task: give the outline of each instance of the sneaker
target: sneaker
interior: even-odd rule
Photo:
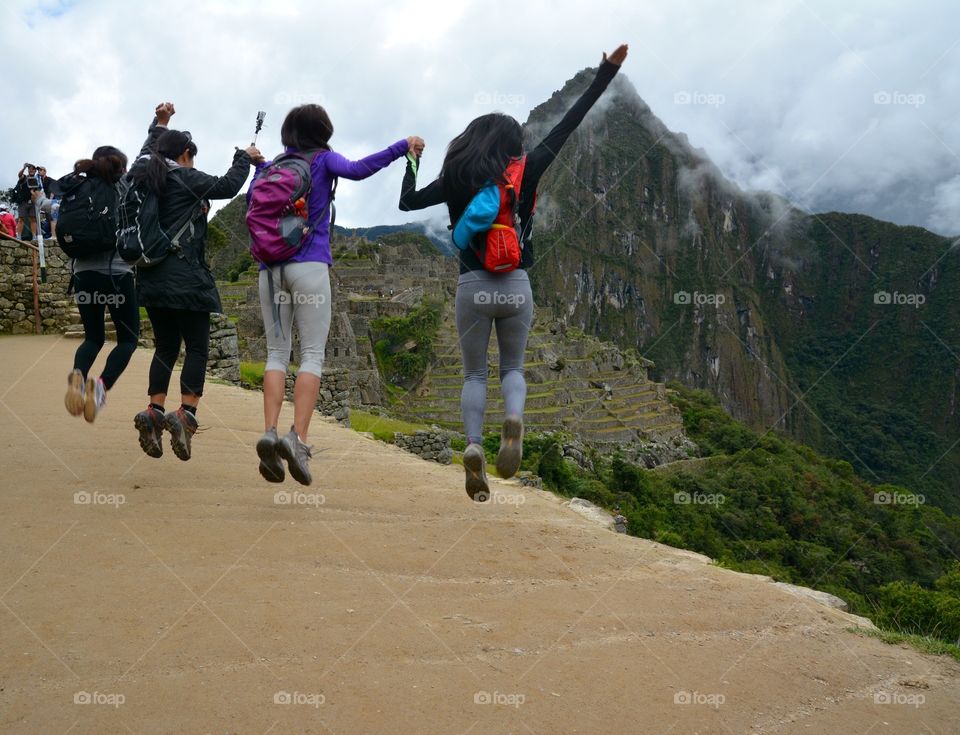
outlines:
[[[270,427],[257,442],[256,450],[260,459],[259,472],[267,481],[276,483],[283,482],[285,478],[285,470],[279,455],[280,440],[274,427]]]
[[[134,424],[139,432],[139,442],[142,449],[149,457],[159,458],[163,455],[162,443],[162,434],[164,426],[164,413],[148,405],[145,410],[138,413],[134,418]]]
[[[482,445],[471,442],[463,453],[463,463],[466,475],[465,488],[469,497],[476,502],[486,502],[490,496],[490,492],[486,474],[486,460]]]
[[[312,476],[309,469],[308,463],[312,455],[312,448],[301,441],[294,427],[292,425],[290,432],[278,442],[278,453],[281,458],[287,461],[289,471],[296,481],[303,485],[310,485],[312,481]]]
[[[93,423],[97,415],[102,409],[106,401],[106,390],[102,379],[97,379],[89,378],[86,382],[83,412],[85,420],[90,423]]]
[[[506,417],[502,428],[500,448],[496,460],[496,469],[501,478],[506,479],[515,475],[519,468],[522,458],[524,428],[522,418],[515,415]]]
[[[84,411],[84,380],[82,372],[78,369],[74,369],[68,375],[68,388],[64,400],[65,406],[69,413],[74,416],[80,416]]]
[[[191,457],[191,439],[198,429],[198,422],[196,417],[181,407],[175,411],[167,412],[163,418],[164,426],[171,435],[171,446],[176,456],[183,461],[188,461]]]

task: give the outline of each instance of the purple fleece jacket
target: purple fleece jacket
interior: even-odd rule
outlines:
[[[351,161],[335,151],[323,151],[316,156],[312,163],[312,182],[308,205],[309,212],[314,215],[327,209],[333,178],[340,177],[351,180],[361,180],[369,177],[399,158],[405,156],[408,150],[407,139],[401,139],[387,148],[356,161]],[[288,262],[322,262],[333,265],[330,244],[330,212],[326,211],[320,222],[318,222],[309,239]],[[262,170],[272,162],[268,161],[258,166],[252,187]]]

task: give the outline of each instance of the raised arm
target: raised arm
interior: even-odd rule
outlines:
[[[406,159],[406,167],[401,189],[399,204],[399,209],[403,211],[417,210],[443,203],[444,195],[439,179],[435,180],[419,191],[416,190],[416,180],[419,162],[419,157],[408,155]]]
[[[570,135],[574,131],[617,73],[626,57],[628,49],[627,44],[621,44],[609,57],[604,53],[602,62],[593,81],[581,96],[571,107],[560,121],[528,155],[524,176],[524,187],[535,186],[539,179],[556,157]]]
[[[248,177],[252,160],[250,151],[255,149],[249,148],[245,150],[238,149],[235,153],[231,167],[223,176],[219,177],[210,175],[196,169],[181,169],[184,183],[198,199],[225,199],[232,198],[237,195]]]
[[[324,157],[324,164],[331,175],[352,180],[362,180],[371,176],[402,156],[406,154],[409,144],[407,139],[403,139],[382,150],[355,161],[350,160],[338,153],[332,151]]]

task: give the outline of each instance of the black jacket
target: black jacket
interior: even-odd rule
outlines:
[[[238,194],[250,172],[251,160],[245,151],[237,150],[232,165],[223,177],[216,177],[192,168],[174,168],[168,174],[166,189],[160,201],[160,225],[172,238],[184,222],[190,222],[179,241],[183,252],[170,254],[158,266],[137,269],[138,299],[141,306],[191,310],[201,312],[220,312],[222,308],[214,278],[206,262],[205,252],[209,199],[230,199]],[[164,129],[153,124],[140,156],[149,153]],[[138,167],[145,165],[146,159],[140,157],[131,169],[131,175],[136,175]]]
[[[574,131],[617,73],[621,67],[605,60],[600,66],[594,79],[588,88],[547,135],[527,156],[520,192],[519,216],[524,239],[520,268],[527,269],[534,264],[530,222],[533,212],[534,201],[539,181],[570,135]],[[447,202],[440,178],[420,190],[416,191],[416,175],[408,158],[401,190],[399,208],[404,211],[419,209],[446,202],[452,223],[458,219],[469,202],[472,195],[467,196],[463,202]],[[482,262],[471,248],[459,252],[460,273],[483,269]]]

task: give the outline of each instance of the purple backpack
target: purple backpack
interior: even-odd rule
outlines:
[[[250,252],[255,261],[266,265],[270,265],[287,261],[297,253],[326,213],[327,207],[313,217],[309,212],[309,200],[312,184],[311,165],[319,152],[289,152],[279,156],[256,177],[250,187],[246,222],[251,238]],[[334,177],[328,205],[332,213],[331,231],[335,217],[334,201],[337,181]]]

